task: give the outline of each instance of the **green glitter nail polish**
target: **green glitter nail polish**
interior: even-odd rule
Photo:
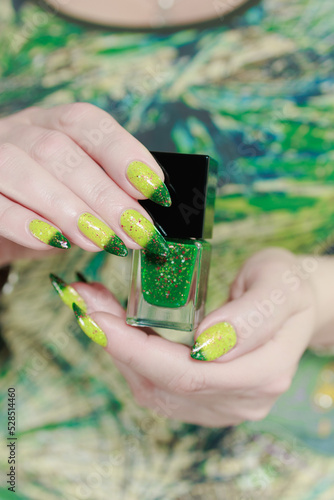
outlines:
[[[193,346],[190,354],[193,359],[207,361],[211,361],[220,357],[225,354],[233,348],[237,341],[236,333],[232,325],[226,322],[220,322],[210,327],[201,333]]]
[[[92,340],[103,347],[106,347],[107,343],[107,338],[105,334],[102,330],[88,314],[78,306],[74,302],[72,306],[77,322],[84,333]]]
[[[135,251],[133,257],[132,280],[127,315],[127,323],[136,326],[155,326],[186,331],[191,331],[196,327],[203,315],[206,295],[211,248],[210,244],[203,240],[191,240],[167,239],[169,250],[168,256],[156,256],[144,251]]]
[[[168,253],[168,246],[165,240],[156,227],[138,211],[132,209],[128,209],[121,214],[121,227],[134,241],[149,252],[154,254],[161,255]]]
[[[141,193],[149,199],[158,204],[167,207],[171,205],[171,199],[167,187],[157,174],[149,167],[145,164],[139,161],[132,161],[127,169],[127,176],[132,185]]]
[[[113,230],[103,222],[90,213],[84,213],[79,218],[78,223],[78,227],[80,231],[100,248],[112,254],[119,256],[126,256],[128,252],[126,247],[122,240],[118,237]]]
[[[45,222],[45,221],[35,219],[30,222],[29,227],[30,231],[34,237],[43,242],[51,246],[58,248],[67,249],[71,248],[70,242],[68,240],[58,229]]]
[[[150,200],[141,200],[140,204],[149,212],[165,238],[164,242],[168,251],[151,253],[153,246],[150,242],[151,233],[142,229],[137,239],[137,222],[139,214],[132,210],[126,226],[122,228],[142,246],[143,250],[133,251],[132,276],[127,311],[126,323],[135,326],[146,326],[185,331],[193,331],[199,324],[204,316],[211,250],[211,245],[203,238],[210,238],[212,234],[216,185],[217,163],[206,155],[192,155],[171,153],[151,152],[164,171],[166,184],[171,196],[172,203],[170,207],[159,206]]]
[[[169,252],[168,256],[159,257],[143,251],[141,255],[141,275],[142,291],[144,300],[150,304],[161,307],[173,308],[182,307],[186,304],[189,296],[198,249],[194,241],[184,242],[168,242]]]
[[[61,299],[68,307],[72,309],[72,304],[75,303],[83,310],[86,312],[87,308],[85,301],[83,299],[75,289],[57,276],[51,273],[50,278],[52,284],[54,288],[59,295]]]

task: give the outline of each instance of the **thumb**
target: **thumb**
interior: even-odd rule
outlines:
[[[301,306],[301,290],[290,290],[282,278],[283,274],[275,272],[270,272],[270,265],[266,272],[253,273],[253,278],[247,285],[247,289],[238,294],[237,298],[230,301],[211,313],[202,321],[195,335],[195,342],[191,351],[191,357],[200,360],[211,361],[219,358],[219,361],[229,361],[255,349],[269,341],[281,328],[289,317],[298,312]]]

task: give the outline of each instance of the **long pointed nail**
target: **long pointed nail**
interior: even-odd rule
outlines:
[[[139,161],[132,161],[127,168],[127,176],[132,185],[147,198],[160,205],[168,207],[171,205],[171,197],[165,184],[155,172],[147,165]]]
[[[164,238],[154,225],[140,213],[132,208],[123,212],[121,216],[121,227],[134,241],[151,253],[160,255],[164,255],[169,252],[168,245]]]
[[[84,333],[92,340],[103,347],[106,347],[107,343],[107,338],[105,334],[102,330],[88,314],[74,303],[73,303],[72,307],[78,324]]]
[[[115,234],[116,233],[103,222],[91,214],[89,213],[83,213],[78,220],[78,228],[83,234],[100,248],[112,254],[119,256],[125,256],[129,253],[123,241]]]
[[[87,279],[82,272],[78,271],[75,272],[77,273],[75,273],[78,280],[79,281],[83,283],[89,283]]]
[[[208,361],[211,361],[220,357],[225,354],[233,348],[237,341],[236,333],[232,325],[226,322],[221,322],[210,327],[201,333],[193,346],[190,354],[193,359]]]
[[[72,309],[72,304],[74,303],[78,305],[82,310],[87,311],[87,307],[84,300],[75,289],[60,278],[54,274],[50,273],[50,279],[52,284],[54,288],[59,295],[61,299],[68,307]]]
[[[39,240],[53,247],[64,249],[68,249],[71,248],[70,242],[68,240],[58,229],[42,220],[34,219],[29,223],[29,229],[32,235]]]

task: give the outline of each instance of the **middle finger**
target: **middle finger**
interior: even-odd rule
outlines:
[[[28,127],[20,125],[15,132],[15,142],[34,160],[85,203],[86,210],[82,214],[78,213],[79,229],[90,239],[101,248],[101,239],[98,235],[102,234],[102,240],[107,229],[103,224],[98,224],[97,220],[89,216],[90,212],[106,223],[124,242],[129,248],[150,247],[157,253],[163,253],[166,248],[165,242],[160,234],[152,224],[148,215],[138,202],[122,190],[104,171],[100,166],[64,134],[34,126]]]

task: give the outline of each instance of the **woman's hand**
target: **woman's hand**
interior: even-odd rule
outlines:
[[[314,334],[317,318],[312,274],[314,270],[311,257],[298,258],[289,252],[279,249],[268,249],[254,255],[245,263],[231,287],[228,302],[205,318],[196,334],[197,341],[192,350],[188,347],[168,341],[148,331],[126,325],[124,311],[110,293],[102,285],[75,283],[75,288],[87,305],[88,315],[73,304],[80,327],[92,338],[106,348],[126,379],[138,403],[153,409],[166,417],[192,423],[208,426],[223,426],[234,425],[246,420],[257,420],[265,417],[278,397],[288,389],[301,357]],[[214,349],[208,348],[200,337],[209,328],[215,345]],[[221,357],[216,358],[230,346],[232,337],[230,324],[235,329],[237,344]],[[69,289],[63,288],[66,292],[68,306],[77,299]],[[216,359],[212,362],[193,359],[202,348],[202,359]],[[211,330],[214,325],[218,326],[220,340]],[[227,331],[228,341],[223,336]]]
[[[122,256],[127,254],[127,247],[133,248],[148,247],[152,252],[160,253],[166,250],[165,241],[153,225],[149,216],[136,200],[148,198],[167,207],[170,203],[169,193],[163,181],[163,172],[147,149],[118,124],[109,114],[92,105],[85,103],[76,103],[50,109],[30,108],[16,114],[0,120],[0,234],[1,242],[0,263],[7,263],[10,256],[33,255],[29,250],[42,252],[52,247],[68,249],[71,242],[88,251],[104,250]]]

